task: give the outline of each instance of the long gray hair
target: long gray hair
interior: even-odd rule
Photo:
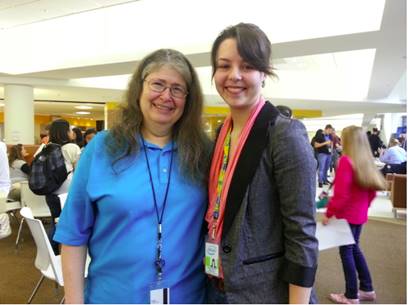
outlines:
[[[172,134],[173,140],[177,143],[179,160],[181,171],[184,176],[196,182],[206,183],[210,158],[210,142],[203,129],[202,122],[203,96],[197,75],[191,64],[183,54],[175,50],[169,49],[160,49],[148,55],[141,61],[133,75],[128,87],[125,101],[120,107],[117,120],[115,124],[110,131],[106,139],[106,144],[109,152],[113,159],[113,163],[130,155],[139,153],[140,148],[135,136],[141,133],[141,129],[143,124],[143,117],[140,106],[140,99],[143,89],[143,82],[149,74],[156,71],[165,66],[176,70],[183,78],[187,85],[188,95],[187,94],[183,114],[173,127]]]

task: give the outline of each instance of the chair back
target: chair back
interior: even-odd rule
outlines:
[[[393,174],[393,180],[391,188],[391,201],[393,205],[394,208],[405,209],[406,209],[407,193],[407,176],[402,174]]]
[[[0,213],[6,213],[21,209],[21,203],[18,201],[9,201],[7,197],[6,197],[2,194],[0,194]]]
[[[58,196],[60,200],[61,210],[62,210],[65,204],[68,194],[69,193],[61,193],[63,194],[59,194]]]
[[[5,197],[0,196],[0,214],[2,213],[6,213],[7,211],[6,202],[7,198]]]
[[[45,197],[46,196],[40,196],[33,193],[30,189],[28,183],[28,181],[22,181],[21,184],[21,205],[24,207],[30,207],[32,212],[33,216],[37,218],[46,217],[51,217],[51,213],[46,202]]]
[[[37,253],[35,263],[36,268],[40,270],[44,274],[47,270],[49,266],[51,266],[55,279],[60,286],[63,286],[63,282],[61,266],[57,261],[57,258],[54,253],[43,225],[41,221],[33,217],[32,210],[28,207],[23,207],[20,211],[21,216],[24,218],[28,225],[35,242],[37,249]]]

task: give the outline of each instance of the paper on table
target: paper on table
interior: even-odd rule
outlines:
[[[355,242],[349,226],[345,219],[341,219],[331,218],[328,224],[324,225],[320,222],[317,223],[316,232],[316,236],[319,242],[319,251],[327,249],[344,245],[354,244]]]

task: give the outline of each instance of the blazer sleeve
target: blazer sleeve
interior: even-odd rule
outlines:
[[[285,259],[283,277],[289,283],[304,287],[312,287],[315,279],[318,257],[318,242],[315,236],[316,226],[315,216],[316,211],[315,204],[316,180],[315,176],[316,170],[316,161],[309,143],[305,127],[300,121],[279,118],[271,129],[270,140],[273,167],[271,173],[278,190],[281,214],[284,230]]]

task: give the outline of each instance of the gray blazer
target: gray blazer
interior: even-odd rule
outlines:
[[[301,122],[283,117],[271,103],[266,103],[256,120],[238,161],[228,194],[224,220],[220,252],[224,275],[225,292],[229,303],[288,303],[289,283],[305,287],[312,287],[317,267],[318,251],[318,242],[315,236],[315,177],[316,163],[307,136],[305,128]],[[316,301],[312,292],[311,302]]]

